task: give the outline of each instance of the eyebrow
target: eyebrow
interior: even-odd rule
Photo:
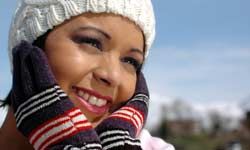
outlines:
[[[90,26],[83,26],[77,29],[78,30],[94,30],[100,33],[106,37],[107,39],[111,40],[111,36],[109,34],[102,30],[96,27]],[[142,54],[143,60],[144,58],[144,52],[137,48],[131,48],[131,50],[129,51],[139,53],[141,56]]]
[[[141,54],[144,60],[144,52],[143,52],[139,49],[135,48],[131,48],[131,50],[129,51],[134,52]]]
[[[111,40],[111,36],[109,34],[102,30],[96,27],[90,26],[83,26],[77,29],[78,30],[93,30],[100,33],[106,37],[107,39]]]

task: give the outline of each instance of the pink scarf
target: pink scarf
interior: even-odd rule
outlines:
[[[175,150],[175,149],[171,144],[167,143],[163,140],[159,138],[151,136],[148,130],[144,129],[140,132],[139,138],[141,142],[141,146],[143,150]]]

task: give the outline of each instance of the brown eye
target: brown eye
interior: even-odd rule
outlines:
[[[74,38],[73,41],[79,44],[87,44],[91,46],[100,50],[102,50],[102,45],[100,41],[98,39],[90,37],[82,36],[78,36]]]
[[[136,71],[140,70],[142,65],[143,64],[138,63],[140,62],[135,59],[136,58],[130,57],[125,57],[121,59],[122,62],[127,63],[132,66],[135,70]]]

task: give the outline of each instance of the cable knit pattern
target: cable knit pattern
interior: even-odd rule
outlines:
[[[101,13],[102,12],[118,14],[128,18],[137,24],[142,30],[145,36],[146,52],[145,56],[148,56],[148,51],[154,39],[155,35],[155,17],[153,12],[153,8],[150,0],[20,0],[19,4],[15,13],[10,30],[9,37],[9,54],[11,65],[12,63],[12,54],[11,50],[23,40],[25,40],[32,43],[35,39],[44,34],[48,30],[62,23],[67,19],[69,19],[73,16],[79,15],[85,12]]]

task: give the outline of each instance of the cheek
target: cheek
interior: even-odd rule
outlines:
[[[87,56],[81,55],[83,54],[76,52],[78,51],[73,49],[69,49],[67,50],[55,50],[47,52],[48,59],[52,70],[58,83],[65,92],[68,93],[70,92],[72,83],[74,83],[80,80],[84,76],[91,70],[91,66],[87,60],[91,60]]]
[[[135,91],[136,81],[136,75],[131,75],[132,74],[128,75],[123,75],[122,79],[121,77],[122,82],[121,80],[121,85],[119,89],[120,92],[117,99],[118,103],[125,102],[130,99],[133,95]]]

